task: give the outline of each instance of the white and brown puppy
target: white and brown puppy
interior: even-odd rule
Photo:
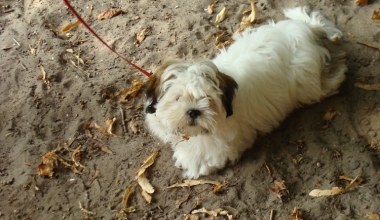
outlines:
[[[331,42],[340,38],[342,34],[335,26],[318,12],[308,13],[307,9],[299,7],[285,11],[285,16],[291,19],[276,23],[271,22],[267,25],[245,31],[235,38],[235,42],[227,49],[223,49],[214,60],[201,60],[190,62],[174,61],[163,64],[147,82],[146,122],[151,132],[165,142],[171,143],[174,153],[175,165],[184,169],[184,177],[197,178],[224,167],[227,162],[236,162],[247,148],[251,147],[257,135],[267,133],[277,126],[294,109],[304,104],[312,104],[338,92],[338,88],[345,78],[344,53],[337,50]]]

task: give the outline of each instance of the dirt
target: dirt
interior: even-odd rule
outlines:
[[[144,96],[141,92],[127,103],[121,103],[116,93],[130,87],[133,79],[145,81],[146,77],[134,69],[104,46],[81,25],[69,31],[71,37],[61,32],[62,26],[77,21],[62,1],[42,0],[1,0],[0,25],[0,186],[0,219],[182,219],[193,210],[203,208],[209,210],[224,209],[235,219],[269,219],[272,210],[274,219],[292,219],[291,214],[296,206],[303,219],[370,219],[370,212],[380,214],[380,119],[379,92],[363,90],[354,86],[356,82],[379,83],[380,50],[356,42],[380,46],[380,24],[370,19],[372,11],[380,8],[379,1],[369,1],[369,5],[356,5],[353,0],[292,1],[256,0],[258,27],[270,19],[277,21],[284,19],[281,11],[285,8],[307,5],[322,12],[344,32],[344,39],[338,43],[347,53],[347,78],[338,94],[319,103],[296,110],[272,134],[259,138],[239,162],[203,179],[226,182],[215,195],[210,184],[187,187],[167,189],[168,185],[183,182],[182,171],[174,166],[170,146],[163,144],[149,134],[144,123]],[[167,59],[195,59],[201,57],[213,57],[217,52],[213,39],[206,41],[211,34],[225,30],[228,38],[238,29],[243,11],[251,7],[248,0],[218,1],[212,15],[207,13],[207,1],[164,0],[160,1],[114,1],[95,0],[71,2],[81,16],[86,17],[92,4],[93,10],[88,23],[103,39],[121,54],[146,70],[153,71]],[[138,185],[129,198],[128,205],[135,207],[136,211],[120,218],[115,216],[123,207],[123,196],[126,188],[135,182],[135,172],[146,158],[156,151],[160,152],[154,163],[145,173],[155,190],[151,204],[142,198]],[[74,157],[85,167],[76,167],[82,174],[77,174],[60,162],[56,162],[52,177],[39,177],[37,170],[43,155],[53,150],[72,165],[71,155],[78,146],[82,146]],[[347,186],[350,181],[340,180],[339,176],[364,179],[360,185],[335,196],[309,197],[310,190]],[[108,118],[116,118],[112,131],[117,136],[106,136],[93,127],[95,123],[104,126]],[[123,13],[110,19],[97,20],[95,16],[108,9],[121,9]],[[214,24],[216,15],[225,6],[228,10],[227,18],[217,28]],[[323,116],[329,107],[340,112],[326,125]],[[146,36],[139,46],[134,45],[137,33],[148,27]],[[212,219],[208,214],[197,214],[192,219]],[[127,131],[124,133],[120,107],[123,112]],[[274,185],[284,180],[286,190]],[[228,219],[219,215],[214,219]],[[47,73],[44,79],[42,69]],[[135,125],[129,126],[132,119]],[[85,126],[91,123],[86,132]]]

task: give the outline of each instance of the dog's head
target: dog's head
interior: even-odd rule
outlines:
[[[146,114],[154,114],[163,125],[172,133],[193,136],[203,133],[212,132],[220,121],[233,114],[232,102],[237,85],[233,78],[220,72],[216,66],[209,59],[196,62],[185,62],[171,61],[164,64],[151,76],[146,85],[146,90],[147,102],[145,108]]]

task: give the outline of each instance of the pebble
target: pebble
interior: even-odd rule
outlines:
[[[321,167],[321,163],[319,162],[318,161],[316,165],[318,166],[316,167]]]
[[[349,168],[353,170],[357,169],[360,165],[359,161],[355,160],[356,161],[349,162]]]

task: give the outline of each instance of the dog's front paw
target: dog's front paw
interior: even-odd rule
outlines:
[[[175,151],[173,157],[175,160],[175,166],[180,168],[184,170],[183,175],[184,178],[192,179],[196,179],[201,176],[208,175],[214,172],[218,169],[222,168],[225,164],[225,160],[220,161],[216,158],[214,158],[204,157],[207,155],[203,155],[199,154],[195,155],[192,153],[186,153],[179,151]]]

